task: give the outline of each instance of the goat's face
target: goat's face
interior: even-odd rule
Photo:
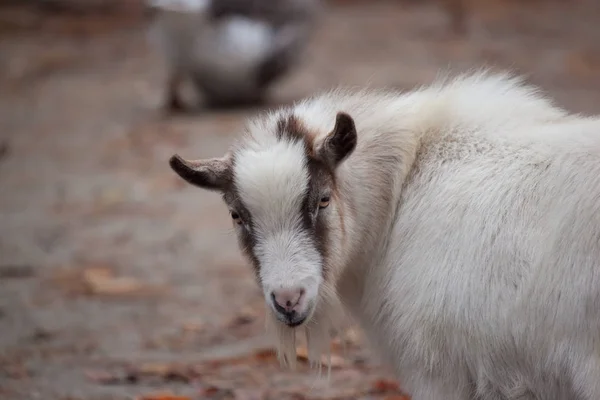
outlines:
[[[206,189],[220,191],[229,208],[240,246],[252,263],[267,304],[279,321],[291,327],[296,327],[309,320],[318,304],[324,281],[329,280],[332,242],[340,235],[331,234],[332,229],[338,229],[341,217],[341,206],[336,186],[336,167],[356,149],[357,137],[354,122],[348,114],[338,113],[333,130],[317,143],[294,115],[281,116],[269,129],[269,124],[256,124],[250,131],[250,138],[234,149],[223,158],[189,161],[174,155],[169,162],[173,170],[189,183]],[[253,132],[253,129],[270,130],[275,132]]]

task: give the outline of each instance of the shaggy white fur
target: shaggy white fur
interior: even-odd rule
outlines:
[[[481,73],[445,81],[406,94],[337,90],[302,102],[292,110],[309,130],[325,136],[331,129],[337,111],[345,111],[354,118],[359,136],[357,149],[337,171],[342,200],[353,212],[345,214],[346,243],[331,243],[337,274],[337,294],[364,328],[373,345],[392,367],[415,400],[451,399],[600,399],[600,120],[567,114],[517,78]],[[320,322],[313,316],[314,325],[327,324],[330,314],[324,313]],[[273,131],[263,119],[258,135]],[[273,114],[268,120],[277,121],[279,114]]]

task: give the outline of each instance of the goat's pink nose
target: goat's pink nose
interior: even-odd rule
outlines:
[[[272,292],[271,296],[275,306],[278,310],[285,313],[293,311],[295,306],[299,304],[305,292],[303,288],[296,287],[298,288],[291,288],[276,290]]]

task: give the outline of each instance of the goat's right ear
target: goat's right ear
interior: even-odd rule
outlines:
[[[169,160],[170,167],[184,180],[193,185],[206,189],[216,191],[223,191],[232,180],[232,174],[231,161],[229,157],[205,159],[201,160],[186,160],[175,154]]]
[[[342,112],[338,112],[336,116],[335,126],[331,132],[326,136],[318,151],[320,158],[334,168],[338,166],[342,161],[349,157],[356,147],[357,143],[357,133],[354,121],[352,117],[346,113]]]

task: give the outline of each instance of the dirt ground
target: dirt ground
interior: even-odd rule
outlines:
[[[244,118],[257,110],[217,112],[165,117],[159,109],[163,93],[164,69],[156,54],[147,46],[144,27],[119,25],[103,31],[91,23],[80,20],[46,24],[43,30],[0,33],[0,399],[88,400],[123,399],[167,391],[192,399],[401,399],[400,391],[354,330],[335,343],[330,383],[302,364],[296,373],[281,369],[274,359],[264,329],[262,300],[251,271],[239,254],[226,209],[217,195],[187,187],[170,170],[166,161],[175,152],[192,157],[220,156],[241,130]],[[300,68],[273,91],[273,102],[288,102],[337,84],[410,87],[428,82],[442,71],[459,71],[484,65],[516,70],[544,88],[561,106],[584,113],[600,113],[600,9],[591,0],[510,7],[478,6],[470,22],[470,32],[464,39],[447,35],[445,14],[435,4],[404,6],[391,2],[365,2],[331,7]],[[21,14],[3,15],[3,21],[17,21]]]

